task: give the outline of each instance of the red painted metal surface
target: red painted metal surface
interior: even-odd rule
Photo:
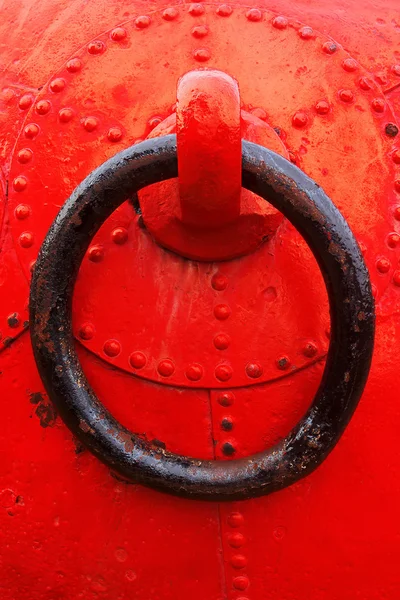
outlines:
[[[396,599],[399,594],[399,523],[397,361],[399,298],[400,141],[396,134],[399,109],[399,22],[397,2],[358,3],[352,0],[261,2],[251,8],[233,2],[226,4],[119,3],[46,2],[8,3],[0,27],[2,79],[0,117],[2,174],[0,282],[1,379],[4,421],[0,441],[0,587],[2,599],[161,599],[208,598],[217,600]],[[204,66],[225,72],[237,81],[241,96],[242,134],[290,158],[324,188],[348,220],[364,252],[376,297],[377,333],[372,371],[360,406],[338,447],[316,473],[292,487],[266,498],[219,506],[173,498],[115,479],[94,457],[74,442],[46,398],[34,364],[25,323],[31,265],[50,224],[67,197],[86,175],[115,153],[139,140],[174,126],[173,108],[179,77]],[[319,383],[327,346],[328,315],[322,279],[307,247],[291,226],[276,215],[259,210],[254,239],[272,216],[277,219],[258,249],[234,251],[235,260],[200,262],[187,260],[202,239],[180,253],[164,237],[180,200],[175,181],[167,193],[160,188],[141,193],[142,218],[127,201],[100,230],[81,269],[74,299],[74,325],[82,362],[97,395],[124,425],[183,454],[226,460],[227,442],[238,458],[278,442],[303,415]],[[197,258],[218,259],[218,236],[207,241]],[[254,214],[254,199],[248,198],[248,215]],[[226,236],[227,257],[233,236]],[[254,230],[247,222],[242,237]],[[153,238],[178,253],[162,249]]]
[[[189,72],[178,81],[176,110],[150,132],[148,139],[177,132],[179,148],[179,179],[149,186],[138,194],[143,218],[147,229],[159,244],[189,258],[211,261],[230,259],[252,252],[273,235],[282,221],[282,215],[272,205],[261,202],[258,196],[241,187],[241,139],[255,142],[289,158],[289,153],[276,131],[257,115],[264,117],[264,111],[254,110],[254,114],[240,109],[240,92],[236,81],[221,71],[204,68]]]
[[[203,69],[192,71],[183,76],[178,83],[176,115],[179,162],[179,185],[180,205],[183,224],[197,228],[216,229],[238,218],[240,213],[241,169],[241,149],[240,98],[238,84],[233,78],[220,71]],[[206,29],[199,26],[195,31],[204,33]]]

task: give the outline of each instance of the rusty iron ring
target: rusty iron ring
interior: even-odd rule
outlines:
[[[143,187],[178,175],[177,164],[176,135],[146,141],[122,151],[95,170],[78,186],[59,212],[42,245],[32,279],[30,297],[31,336],[36,364],[47,392],[63,420],[78,439],[108,467],[130,481],[189,498],[216,500],[234,500],[259,496],[284,488],[312,472],[326,457],[340,438],[357,405],[367,380],[373,349],[375,316],[369,276],[359,248],[345,219],[319,186],[295,166],[279,155],[253,143],[243,141],[243,186],[269,201],[287,217],[303,236],[314,254],[323,274],[328,293],[331,317],[331,339],[323,377],[313,402],[305,416],[277,446],[249,457],[228,461],[202,460],[174,454],[139,437],[122,426],[98,400],[87,381],[75,351],[72,329],[72,295],[79,268],[90,242],[103,223],[120,204]]]

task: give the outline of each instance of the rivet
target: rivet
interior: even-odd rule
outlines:
[[[134,23],[137,28],[142,29],[149,27],[151,21],[150,17],[146,15],[143,15],[136,18]]]
[[[223,391],[225,392],[220,392],[217,397],[217,400],[220,405],[224,407],[227,407],[232,405],[234,401],[234,397],[235,398],[233,393],[228,391]]]
[[[390,268],[391,264],[389,260],[387,258],[381,257],[383,258],[378,259],[376,263],[376,267],[379,272],[383,274],[388,272]]]
[[[149,119],[148,124],[151,129],[153,129],[157,126],[162,122],[162,118],[158,116],[156,116]]]
[[[89,340],[93,338],[95,331],[94,325],[91,323],[83,323],[79,330],[79,337],[84,340]]]
[[[19,237],[19,242],[22,248],[28,248],[32,246],[34,238],[33,234],[30,232],[23,232]]]
[[[394,209],[394,218],[398,221],[400,221],[400,206],[399,206]]]
[[[18,153],[18,161],[23,164],[27,163],[32,159],[33,153],[29,148],[22,148]]]
[[[92,132],[93,131],[97,128],[98,124],[98,122],[97,118],[93,116],[90,116],[85,118],[82,122],[83,126],[88,132]]]
[[[273,532],[273,537],[278,541],[282,540],[285,537],[286,533],[286,528],[282,526],[279,526],[275,528]]]
[[[393,138],[397,136],[399,130],[398,129],[397,125],[393,123],[387,123],[385,127],[385,132],[389,137]]]
[[[27,186],[27,181],[26,177],[22,176],[17,176],[13,181],[13,187],[15,191],[20,192],[21,192],[25,190]]]
[[[221,429],[224,431],[229,432],[227,431],[232,431],[233,427],[233,422],[231,418],[232,417],[224,417],[221,422]]]
[[[400,76],[400,64],[394,64],[396,65],[392,65],[391,70],[392,73],[397,76]]]
[[[20,324],[20,317],[18,313],[16,312],[14,312],[7,317],[7,322],[9,327],[12,328],[17,328]]]
[[[230,527],[235,528],[240,527],[244,522],[244,518],[241,512],[233,512],[227,517],[227,522]]]
[[[282,370],[286,370],[289,368],[290,364],[289,358],[285,356],[281,356],[276,362],[278,369]]]
[[[294,114],[292,118],[292,122],[295,127],[300,128],[304,127],[307,123],[308,121],[308,117],[306,113],[302,111],[299,111]]]
[[[185,374],[187,378],[191,381],[196,381],[200,380],[203,375],[203,370],[202,366],[196,363],[193,363],[187,367]]]
[[[107,134],[107,137],[109,141],[113,142],[117,142],[121,140],[123,134],[120,128],[115,127],[111,127],[113,128],[110,128]]]
[[[65,80],[62,78],[57,78],[53,80],[52,80],[49,86],[50,90],[54,93],[58,93],[62,91],[65,87]]]
[[[232,7],[226,4],[221,4],[223,5],[218,6],[216,10],[216,11],[219,16],[226,17],[230,16],[232,13]]]
[[[286,17],[282,16],[277,16],[273,18],[272,23],[273,27],[274,27],[281,30],[286,29],[288,25],[288,20]]]
[[[74,73],[78,72],[82,67],[81,59],[77,58],[72,58],[67,62],[66,67],[69,72]]]
[[[207,48],[197,48],[193,53],[194,58],[198,61],[200,62],[204,62],[210,59],[211,55],[210,50]]]
[[[400,164],[400,150],[398,149],[397,149],[393,151],[392,155],[392,159],[395,164]]]
[[[200,25],[193,27],[191,33],[193,37],[197,38],[201,38],[205,37],[208,33],[208,27],[204,25]]]
[[[174,364],[171,360],[167,359],[163,359],[158,365],[157,369],[159,374],[164,377],[168,377],[172,375],[174,372],[175,368]]]
[[[59,119],[60,121],[65,123],[70,121],[73,117],[74,116],[74,112],[72,108],[64,108],[59,111]]]
[[[263,371],[263,369],[261,365],[257,363],[250,363],[246,365],[246,373],[248,377],[253,378],[253,379],[258,378],[262,375]]]
[[[40,129],[38,125],[34,123],[30,123],[25,127],[24,132],[25,136],[30,139],[34,139],[38,134]]]
[[[124,244],[127,241],[128,237],[128,232],[126,228],[122,227],[117,227],[112,231],[111,236],[112,241],[117,244],[120,245]]]
[[[310,341],[305,343],[302,350],[303,354],[307,357],[310,358],[314,357],[317,353],[317,347],[315,343]]]
[[[236,450],[232,443],[228,442],[226,442],[222,444],[222,453],[226,456],[232,456],[234,453],[235,455]]]
[[[331,54],[335,53],[337,49],[337,45],[332,41],[328,41],[324,43],[322,47],[323,51],[327,54]]]
[[[173,7],[169,7],[164,10],[162,14],[162,18],[167,21],[171,21],[175,19],[178,15],[178,11]]]
[[[385,72],[382,71],[374,74],[375,78],[381,86],[382,85],[387,85],[388,81],[388,78]]]
[[[88,259],[92,262],[98,263],[102,261],[104,257],[104,250],[102,246],[98,245],[94,245],[89,248],[88,253]]]
[[[228,335],[224,334],[219,334],[214,337],[214,338],[213,342],[215,347],[219,350],[224,350],[228,348],[230,344],[230,338]]]
[[[354,99],[354,95],[352,91],[347,89],[344,89],[339,91],[339,97],[343,102],[347,103],[351,103]]]
[[[47,114],[52,106],[48,100],[41,100],[36,103],[35,109],[38,114],[43,115]]]
[[[384,112],[385,107],[385,103],[383,99],[379,98],[376,98],[371,101],[371,105],[374,111],[380,113]]]
[[[100,40],[96,40],[91,42],[90,42],[87,47],[88,52],[92,55],[98,55],[104,52],[105,48],[105,44],[101,41]]]
[[[302,39],[307,40],[311,39],[314,35],[313,29],[311,27],[305,26],[306,27],[302,27],[299,31],[299,34]]]
[[[129,358],[129,362],[132,368],[139,369],[143,368],[145,366],[146,362],[146,357],[143,353],[139,351],[136,351],[131,354]]]
[[[262,14],[260,10],[256,8],[251,8],[253,9],[249,9],[246,13],[246,17],[249,21],[256,22],[261,21],[262,17]]]
[[[215,372],[215,377],[220,381],[226,382],[227,381],[232,378],[233,372],[232,368],[228,365],[224,364],[221,364],[216,367]]]
[[[389,247],[393,249],[397,247],[400,241],[400,235],[396,233],[390,233],[387,238],[387,243]]]
[[[236,569],[240,569],[244,568],[247,564],[247,559],[244,555],[238,554],[231,556],[231,558],[230,563],[232,567]]]
[[[32,104],[33,102],[33,96],[29,94],[25,94],[20,98],[19,103],[19,108],[23,110],[25,110],[29,108]]]
[[[112,339],[105,341],[103,348],[105,354],[110,357],[115,357],[119,354],[121,350],[121,346],[118,340]]]
[[[127,579],[129,581],[136,581],[137,577],[137,574],[131,569],[127,569],[129,570],[125,571],[125,579]]]
[[[113,41],[121,41],[126,38],[127,34],[127,32],[125,28],[121,27],[115,27],[111,32],[110,36]]]
[[[117,561],[122,563],[126,561],[128,557],[128,552],[123,548],[117,548],[114,553],[115,557]]]
[[[396,192],[400,192],[400,179],[396,179],[394,183],[394,187]]]
[[[354,59],[350,58],[347,58],[342,62],[342,66],[345,71],[349,72],[353,72],[357,70],[358,69],[358,65],[356,61]]]
[[[239,548],[243,546],[246,542],[246,540],[243,534],[236,532],[235,533],[229,534],[228,537],[228,543],[231,547],[235,548]]]
[[[233,579],[233,587],[238,590],[243,591],[247,589],[249,585],[249,581],[248,577],[244,576],[238,576]]]
[[[16,93],[13,89],[9,88],[3,88],[2,93],[2,98],[5,104],[9,104],[12,102],[16,95]]]
[[[324,100],[320,100],[315,106],[315,109],[318,114],[323,115],[327,114],[329,112],[330,108],[330,106],[328,102]]]
[[[400,286],[400,270],[396,270],[393,274],[393,281],[394,285],[399,286]]]
[[[229,306],[225,304],[220,304],[214,307],[214,315],[216,319],[220,320],[224,320],[228,319],[231,314],[231,310]]]
[[[366,77],[361,77],[359,80],[359,87],[365,91],[371,90],[373,86],[373,82],[369,79]]]
[[[199,16],[203,14],[204,12],[204,8],[202,4],[198,3],[194,3],[190,5],[188,11],[192,16]]]
[[[218,291],[223,291],[221,290],[227,289],[226,288],[228,284],[228,279],[226,276],[221,273],[217,272],[212,276],[211,281],[212,288]]]
[[[19,220],[24,220],[29,217],[31,213],[31,209],[29,205],[23,204],[19,204],[15,209],[14,213],[16,218]]]

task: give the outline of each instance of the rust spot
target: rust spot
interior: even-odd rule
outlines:
[[[366,315],[365,312],[361,311],[358,314],[358,320],[360,321],[364,321],[366,319]]]
[[[123,432],[119,432],[117,436],[116,436],[118,440],[122,442],[124,446],[126,452],[129,453],[133,451],[134,447],[134,442],[131,434]]]
[[[73,441],[75,445],[75,454],[78,455],[82,454],[86,449],[84,445],[76,438],[74,436]]]
[[[82,222],[82,221],[81,217],[77,214],[74,214],[70,220],[71,224],[77,227],[81,226]]]
[[[397,126],[393,123],[388,123],[385,128],[385,133],[390,137],[396,137],[399,131]]]
[[[94,434],[96,432],[84,421],[80,421],[79,426],[79,427],[83,432],[88,433]]]
[[[278,367],[283,370],[287,368],[289,360],[288,362],[288,360],[285,356],[277,361],[278,363]]]
[[[346,261],[346,255],[344,250],[338,245],[335,242],[331,241],[328,247],[328,252],[334,256],[338,258],[339,261],[342,266],[345,265]]]
[[[49,403],[47,404],[42,402],[36,407],[35,413],[38,417],[40,422],[41,427],[45,428],[54,426],[56,421],[57,415],[56,411],[53,405]]]
[[[8,317],[7,322],[10,328],[16,328],[19,326],[20,322],[17,313],[14,313]]]
[[[43,394],[40,392],[34,392],[36,393],[31,393],[29,394],[30,398],[30,403],[36,405],[42,402],[46,402],[45,401]]]
[[[318,439],[312,437],[308,439],[307,444],[310,448],[318,449],[320,444]]]
[[[166,444],[162,441],[155,438],[156,439],[151,440],[150,444],[151,443],[154,447],[155,446],[164,450],[166,449]]]

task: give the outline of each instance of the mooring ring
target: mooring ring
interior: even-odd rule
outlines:
[[[174,454],[139,437],[121,425],[98,400],[86,379],[75,350],[72,329],[72,295],[79,268],[90,242],[102,224],[120,204],[143,187],[178,175],[177,164],[176,136],[170,135],[149,140],[124,150],[92,172],[76,189],[61,209],[43,242],[33,273],[30,296],[31,337],[36,363],[47,393],[70,430],[100,460],[128,480],[189,498],[216,500],[234,500],[258,496],[284,488],[312,472],[326,457],[340,438],[358,403],[366,382],[372,357],[374,334],[374,308],[368,272],[359,248],[347,223],[339,211],[319,186],[294,165],[275,153],[255,144],[242,141],[242,185],[267,200],[284,214],[298,230],[309,245],[322,271],[328,292],[331,320],[331,338],[326,364],[321,383],[312,404],[304,417],[280,443],[270,449],[245,458],[228,461],[203,460]]]

